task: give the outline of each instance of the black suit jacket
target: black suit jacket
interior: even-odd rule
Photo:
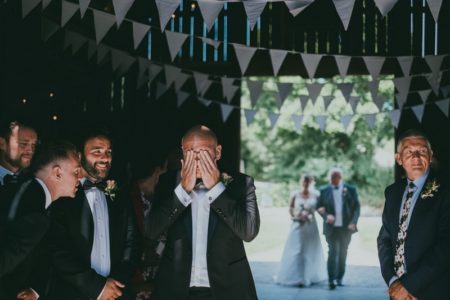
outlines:
[[[3,296],[7,299],[16,299],[15,295],[21,290],[31,287],[40,295],[41,299],[45,299],[46,286],[49,273],[49,269],[48,258],[46,254],[45,238],[49,225],[49,220],[45,208],[45,194],[41,185],[34,179],[26,182],[20,187],[15,190],[19,193],[17,198],[11,195],[7,198],[2,197],[2,223],[5,229],[2,233],[0,251],[0,286],[3,286],[4,292]],[[1,193],[0,196],[5,196],[5,193]]]
[[[80,187],[74,199],[69,198],[58,200],[50,209],[51,224],[49,232],[49,250],[54,271],[51,281],[49,299],[97,299],[106,282],[106,278],[98,274],[91,268],[90,259],[93,242],[94,227],[93,218],[84,190]],[[109,217],[110,249],[111,268],[110,277],[118,280],[127,285],[137,264],[140,254],[140,241],[137,234],[134,216],[129,206],[130,202],[127,198],[119,196],[112,200],[106,195]]]
[[[252,178],[243,174],[235,174],[232,181],[228,183],[224,192],[211,204],[208,231],[207,260],[208,273],[211,290],[215,300],[226,300],[235,299],[244,300],[257,299],[256,290],[242,240],[249,241],[255,238],[259,230],[260,219],[256,201],[255,188]],[[164,231],[168,230],[167,241],[155,281],[154,300],[182,300],[187,298],[190,283],[192,260],[192,221],[191,206],[185,207],[179,200],[174,191],[178,183],[176,172],[162,175],[155,192],[154,205],[150,214],[150,233],[152,238],[156,238]]]
[[[343,208],[342,212],[343,216],[343,228],[347,228],[349,224],[357,224],[360,214],[360,204],[357,193],[356,188],[348,184],[344,184],[343,187],[342,197],[343,201]],[[329,185],[320,190],[320,196],[318,200],[317,208],[325,207],[326,211],[322,216],[324,220],[323,234],[326,235],[332,234],[334,226],[325,222],[328,214],[335,215],[335,207],[333,193],[333,187]]]
[[[413,211],[407,231],[407,236],[405,244],[405,256],[407,273],[399,279],[409,292],[419,299],[450,299],[450,190],[442,185],[432,198],[418,198]],[[397,239],[402,198],[408,181],[404,179],[393,184],[386,188],[385,195],[386,200],[382,218],[382,226],[378,238],[378,252],[382,274],[387,284],[395,274],[394,269],[395,244]],[[422,190],[433,180],[439,181],[431,171]]]

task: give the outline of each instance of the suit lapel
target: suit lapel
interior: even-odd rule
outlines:
[[[410,230],[414,228],[418,222],[418,220],[421,220],[421,214],[425,211],[427,207],[433,203],[433,198],[428,198],[424,199],[421,197],[423,190],[427,187],[428,183],[435,179],[435,175],[430,172],[422,188],[418,197],[411,216],[410,221],[408,228],[408,230]]]
[[[208,228],[208,244],[211,239],[213,235],[217,224],[218,218],[216,214],[210,211],[212,210],[210,209],[209,219]]]
[[[81,202],[81,208],[80,229],[81,235],[88,241],[90,249],[91,247],[92,249],[93,241],[93,236],[94,230],[93,217],[87,198],[83,189],[79,189],[77,192],[77,197]]]
[[[190,205],[186,210],[186,214],[183,219],[184,226],[188,237],[188,240],[192,243],[193,236],[192,231],[193,222],[192,221],[192,209]]]
[[[402,181],[395,185],[392,197],[395,204],[394,203],[393,210],[393,217],[395,221],[395,222],[390,223],[394,225],[394,230],[395,234],[394,237],[397,238],[398,234],[400,217],[400,213],[402,202],[403,197],[407,183],[406,179],[402,180]]]
[[[330,185],[327,190],[327,197],[325,198],[329,199],[329,203],[330,209],[331,207],[330,213],[334,215],[335,213],[335,203],[333,193],[333,189]]]

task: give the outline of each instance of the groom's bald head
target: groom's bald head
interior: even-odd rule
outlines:
[[[215,133],[209,128],[203,125],[196,125],[187,131],[183,137],[181,142],[182,146],[185,141],[195,137],[196,138],[204,139],[206,140],[210,140],[215,145],[219,144],[218,143],[217,137]]]

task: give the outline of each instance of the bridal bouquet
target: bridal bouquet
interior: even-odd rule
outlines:
[[[311,212],[307,209],[306,210],[303,204],[299,206],[301,207],[295,209],[294,212],[294,218],[293,216],[292,220],[298,222],[302,225],[306,223],[310,222],[313,220],[313,216]]]

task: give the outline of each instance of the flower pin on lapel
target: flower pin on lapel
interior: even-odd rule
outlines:
[[[232,177],[226,173],[222,173],[221,176],[221,180],[225,186],[226,186],[233,181],[233,177]]]
[[[116,195],[117,190],[118,192],[118,187],[116,181],[112,180],[107,180],[106,182],[105,195],[107,195],[111,198],[111,202],[112,200],[113,202]]]
[[[429,182],[428,182],[424,190],[421,194],[421,198],[423,198],[424,199],[433,197],[435,192],[437,192],[440,186],[435,179]]]

